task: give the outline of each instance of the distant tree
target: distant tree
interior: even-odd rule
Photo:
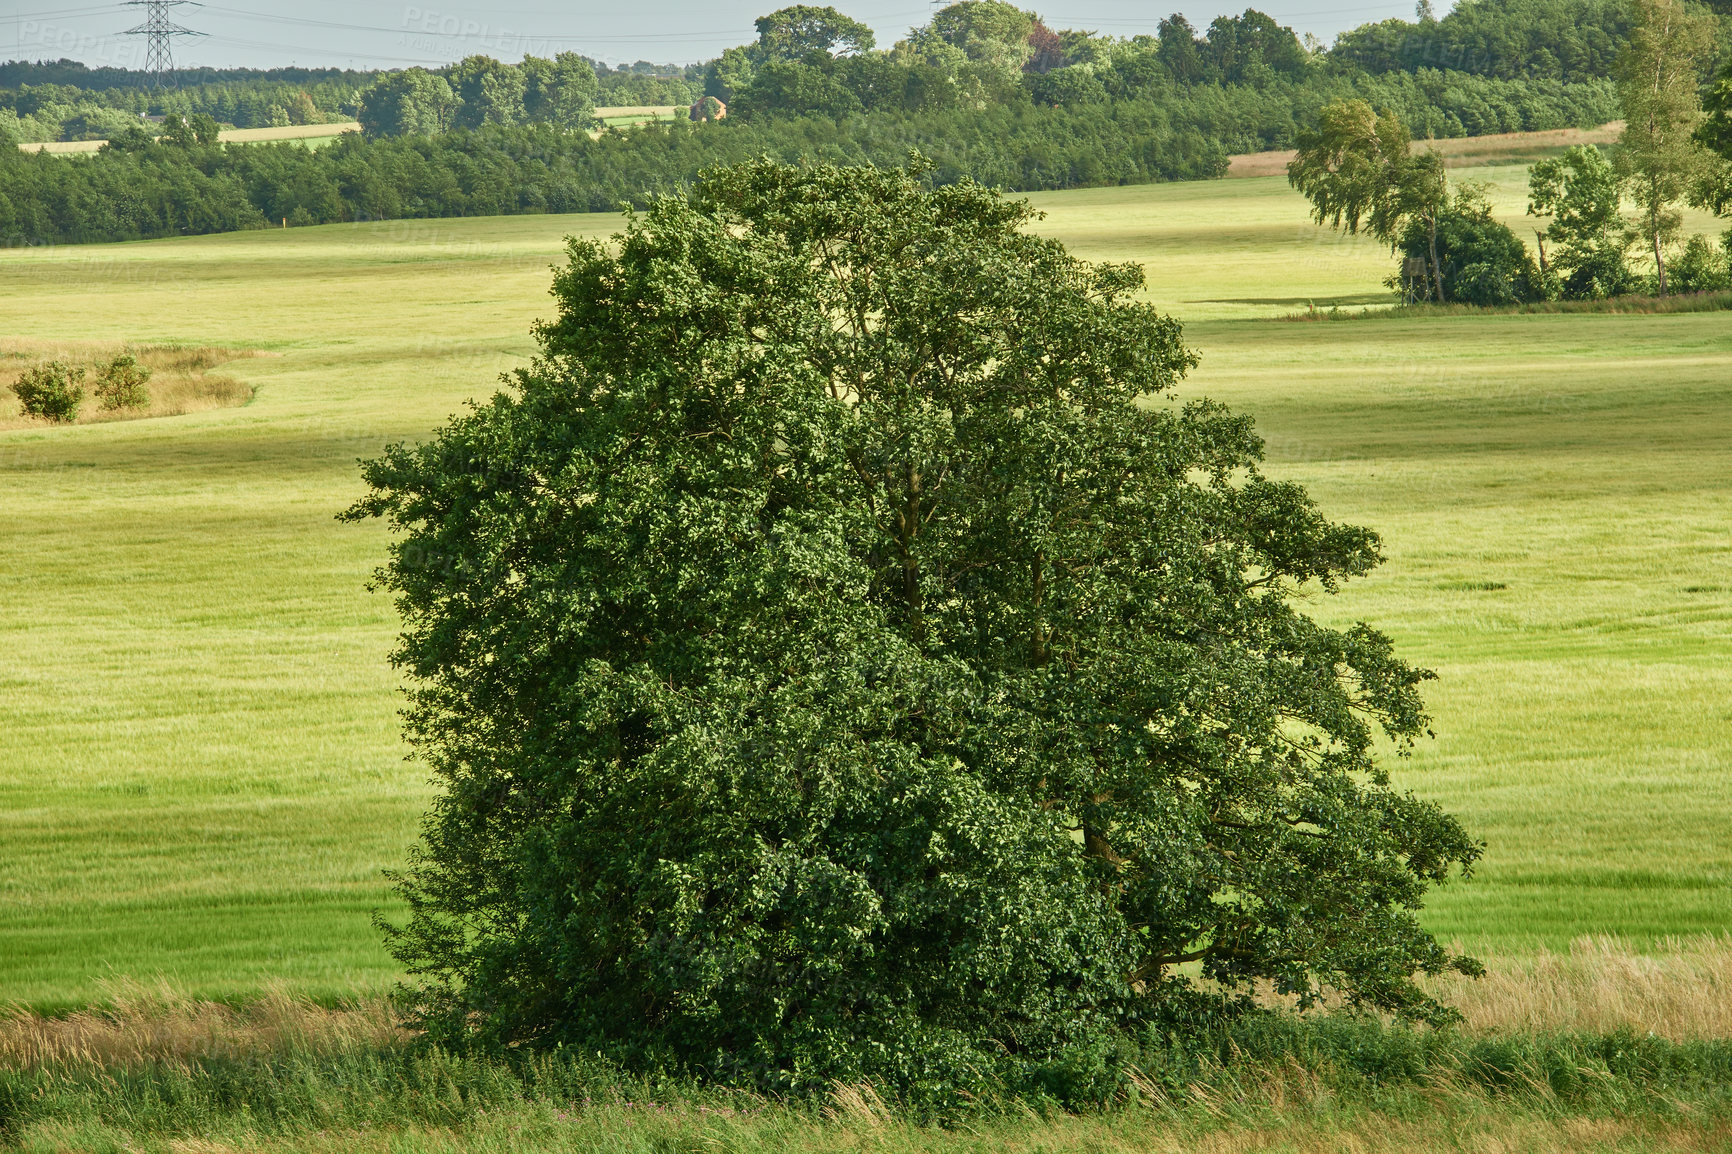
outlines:
[[[193,129],[183,116],[176,114],[167,114],[160,125],[161,132],[158,139],[163,143],[181,148],[191,148],[198,144]]]
[[[1343,31],[1328,54],[1332,61],[1374,73],[1444,69],[1509,79],[1563,79],[1587,83],[1609,76],[1629,34],[1630,12],[1625,0],[1479,0],[1456,4],[1440,19],[1428,19],[1421,5],[1415,23],[1393,18]]]
[[[85,375],[85,368],[71,366],[59,361],[50,361],[25,370],[11,388],[26,415],[56,423],[69,423],[75,420],[84,396],[82,381]]]
[[[1184,84],[1205,83],[1212,79],[1209,64],[1204,54],[1205,47],[1196,36],[1195,29],[1183,15],[1176,13],[1158,23],[1158,58],[1173,79]]]
[[[1292,29],[1279,24],[1271,17],[1252,8],[1237,17],[1221,16],[1212,21],[1205,42],[1217,73],[1226,83],[1264,82],[1278,75],[1291,78],[1303,73],[1307,59],[1306,52]]]
[[[1632,0],[1637,19],[1628,47],[1619,62],[1620,89],[1626,124],[1620,139],[1618,162],[1638,209],[1637,231],[1650,248],[1655,264],[1657,289],[1663,296],[1668,290],[1664,250],[1681,232],[1682,215],[1678,208],[1705,174],[1709,159],[1694,135],[1702,116],[1698,84],[1703,58],[1713,44],[1712,17],[1687,9],[1680,0]]]
[[[550,124],[569,131],[588,129],[594,121],[593,115],[598,88],[596,73],[589,61],[575,53],[563,52],[550,59],[526,56],[521,66],[525,84],[525,112],[529,121]]]
[[[155,143],[155,137],[140,124],[130,124],[124,128],[110,135],[106,143],[100,151],[116,153],[137,152],[145,151]]]
[[[754,46],[726,48],[707,68],[705,78],[705,95],[726,103],[736,100],[739,94],[749,88],[756,76],[760,63],[760,51]]]
[[[1300,590],[1328,591],[1379,562],[1375,534],[1324,520],[1299,485],[1265,479],[1249,421],[1173,391],[1193,361],[1177,323],[1141,302],[1138,265],[1087,265],[1027,228],[1034,210],[968,183],[929,191],[912,172],[757,164],[707,172],[693,199],[659,198],[613,243],[573,241],[537,360],[503,393],[416,445],[398,445],[364,469],[372,492],[347,517],[385,517],[400,531],[381,575],[405,621],[396,660],[414,679],[408,734],[442,786],[400,890],[411,913],[391,947],[417,980],[416,1020],[437,1038],[580,1052],[800,1090],[867,1076],[942,1095],[1043,1069],[1077,1079],[1111,1058],[1114,1036],[1206,1007],[1192,974],[1241,990],[1259,980],[1309,1003],[1324,989],[1409,1018],[1447,1018],[1410,977],[1478,967],[1441,949],[1414,916],[1422,895],[1480,852],[1450,816],[1391,785],[1375,754],[1380,732],[1402,745],[1425,731],[1417,671],[1368,625],[1332,629],[1301,613]]]
[[[1113,38],[1093,31],[1074,29],[1061,29],[1056,32],[1063,61],[1067,64],[1102,64],[1109,60],[1114,43]]]
[[[857,54],[872,50],[876,38],[870,27],[841,13],[832,7],[796,5],[780,9],[756,20],[755,25],[759,34],[758,45],[765,59],[801,59],[813,53],[832,54]]]
[[[478,55],[467,57],[451,69],[451,84],[458,101],[454,117],[454,127],[473,129],[489,125],[514,125],[525,120],[525,79],[523,70],[488,57]]]
[[[1441,304],[1449,299],[1446,274],[1438,238],[1440,220],[1450,205],[1450,190],[1443,158],[1435,149],[1428,148],[1421,153],[1407,155],[1391,168],[1388,192],[1374,208],[1371,218],[1372,235],[1394,240],[1415,226],[1421,230],[1427,239],[1435,299]]]
[[[926,29],[917,31],[913,39],[923,36],[935,39],[961,52],[970,66],[960,70],[979,86],[980,93],[988,97],[1018,90],[1017,80],[1034,51],[1029,39],[1036,22],[1033,15],[1001,0],[961,0],[937,11]]]
[[[1541,259],[1549,271],[1555,270],[1562,295],[1574,299],[1599,299],[1630,290],[1631,284],[1625,257],[1630,241],[1620,209],[1622,183],[1614,167],[1597,146],[1585,145],[1570,148],[1560,156],[1539,161],[1530,168],[1528,214],[1549,222],[1539,235]],[[1549,240],[1555,246],[1548,259],[1543,242]]]
[[[769,113],[839,117],[861,110],[862,102],[842,81],[829,58],[809,57],[805,60],[769,59],[758,69],[750,86],[739,94],[731,110],[747,116]]]
[[[444,78],[419,68],[412,68],[399,72],[387,73],[360,94],[358,117],[364,131],[371,136],[430,136],[444,131],[450,126],[456,103],[455,95]]]
[[[220,125],[209,113],[193,113],[186,121],[187,130],[195,144],[205,146],[212,146],[220,143]]]
[[[1449,189],[1441,156],[1434,149],[1411,155],[1409,134],[1399,118],[1388,112],[1379,114],[1364,100],[1335,101],[1320,110],[1317,127],[1298,133],[1296,157],[1288,166],[1289,183],[1311,202],[1313,219],[1318,223],[1357,234],[1363,226],[1370,235],[1396,248],[1416,223],[1425,235],[1430,295],[1440,302],[1447,299],[1441,259],[1436,242],[1438,219],[1449,205]]]
[[[1044,74],[1062,67],[1068,62],[1065,54],[1064,43],[1059,34],[1049,28],[1037,18],[1028,36],[1030,55],[1024,66],[1024,71],[1036,74]]]
[[[93,391],[102,410],[148,407],[150,400],[147,384],[151,376],[150,370],[138,364],[136,358],[130,355],[119,355],[99,371]]]
[[[304,91],[295,92],[284,109],[291,124],[300,125],[314,124],[322,122],[322,116],[311,95]]]
[[[1069,67],[1036,76],[1031,83],[1031,94],[1038,103],[1059,106],[1073,106],[1102,103],[1110,98],[1102,81],[1088,68]]]

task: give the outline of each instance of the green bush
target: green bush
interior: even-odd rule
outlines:
[[[1698,234],[1690,237],[1681,253],[1668,267],[1669,288],[1681,293],[1693,293],[1722,291],[1732,287],[1732,275],[1727,254],[1717,250],[1707,238]]]
[[[1438,215],[1436,234],[1437,258],[1441,271],[1447,301],[1483,306],[1514,304],[1545,297],[1541,274],[1520,238],[1505,225],[1493,218],[1488,205],[1470,193],[1457,196],[1453,204]],[[1431,236],[1423,222],[1415,220],[1402,234],[1399,249],[1409,259],[1427,259],[1431,251]]]
[[[1641,278],[1629,267],[1625,242],[1620,238],[1610,239],[1592,248],[1571,253],[1571,263],[1564,268],[1561,280],[1562,299],[1586,301],[1601,300],[1637,292],[1642,288]]]
[[[29,368],[11,388],[21,403],[25,414],[56,423],[69,423],[75,419],[84,396],[82,381],[86,371],[81,367],[73,367],[58,361],[51,361]]]
[[[135,358],[129,355],[120,355],[99,372],[93,391],[102,409],[111,411],[126,408],[142,408],[150,404],[150,396],[146,385],[151,375],[150,370],[138,364]]]

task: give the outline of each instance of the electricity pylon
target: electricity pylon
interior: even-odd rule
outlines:
[[[124,35],[138,35],[146,37],[146,58],[144,70],[153,73],[155,86],[159,88],[166,82],[173,85],[175,68],[172,50],[172,39],[177,36],[202,36],[206,34],[177,25],[169,19],[169,10],[178,5],[191,3],[198,7],[197,0],[122,0],[125,6],[145,7],[146,13],[145,22],[126,31]]]

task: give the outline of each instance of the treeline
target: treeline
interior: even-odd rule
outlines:
[[[147,74],[116,68],[94,69],[66,60],[49,63],[6,62],[0,65],[0,139],[21,142],[104,140],[142,122],[143,117],[208,115],[225,127],[250,128],[323,123],[353,119],[362,112],[362,91],[399,82],[404,73],[298,69],[187,69],[176,73],[177,85],[158,89]],[[607,105],[688,105],[702,96],[705,65],[665,65],[642,61],[612,68],[583,56],[569,57],[590,79],[582,82],[592,103]],[[437,80],[454,89],[480,69],[534,69],[533,57],[519,65],[502,65],[485,57],[473,57],[446,68],[412,73]],[[591,104],[585,103],[584,128]]]
[[[144,116],[209,116],[224,125],[241,128],[327,123],[350,118],[359,88],[332,81],[303,86],[292,83],[259,81],[250,83],[228,82],[161,92],[140,88],[108,88],[92,92],[62,84],[26,84],[16,89],[0,89],[0,139],[28,142],[67,140],[106,140],[128,128],[142,124]]]
[[[1514,85],[1458,75],[1343,77],[1317,83],[1172,88],[1157,98],[1047,107],[1028,101],[976,110],[779,117],[744,122],[678,123],[605,132],[595,139],[548,124],[492,125],[428,136],[347,137],[317,152],[292,145],[215,146],[186,135],[156,143],[137,133],[89,157],[61,157],[0,151],[0,242],[11,244],[94,242],[355,220],[611,210],[688,186],[703,168],[765,154],[791,162],[826,161],[898,165],[915,149],[933,159],[941,183],[967,178],[1018,191],[1205,178],[1222,174],[1229,153],[1288,145],[1321,104],[1340,96],[1360,96],[1398,109],[1413,122],[1456,136],[1470,123],[1484,131],[1602,122],[1615,113],[1615,97],[1597,85]]]
[[[1423,13],[1419,20],[1390,19],[1364,25],[1341,34],[1327,55],[1333,63],[1375,73],[1445,69],[1501,78],[1544,78],[1578,81],[1612,76],[1618,55],[1628,42],[1632,16],[1627,0],[1464,0],[1440,20]]]
[[[727,50],[705,70],[704,93],[726,103],[729,117],[739,118],[972,109],[1029,102],[1068,107],[1117,101],[1156,101],[1171,107],[1206,98],[1212,89],[1228,104],[1246,100],[1237,90],[1273,91],[1311,112],[1347,85],[1405,74],[1417,80],[1432,109],[1422,110],[1404,94],[1394,98],[1417,131],[1433,137],[1585,123],[1583,101],[1561,85],[1590,85],[1595,113],[1608,105],[1613,60],[1629,36],[1621,0],[1473,0],[1443,20],[1421,23],[1462,40],[1472,31],[1483,43],[1475,53],[1456,53],[1468,67],[1424,62],[1422,50],[1401,59],[1356,59],[1351,49],[1325,52],[1301,43],[1294,31],[1255,9],[1217,18],[1200,31],[1179,14],[1160,21],[1155,35],[1118,38],[1075,29],[1050,30],[1037,15],[998,0],[974,0],[948,6],[887,50],[876,50],[872,30],[831,8],[792,7],[759,18],[757,42]],[[1532,58],[1538,26],[1554,20],[1553,43],[1585,39],[1595,48],[1569,69],[1537,66]],[[1577,106],[1553,116],[1536,110],[1568,104]]]
[[[1161,107],[1139,105],[1081,110],[992,109],[973,116],[854,117],[837,122],[815,117],[739,127],[681,122],[603,133],[597,140],[544,125],[494,127],[436,135],[375,138],[351,136],[316,152],[290,145],[184,146],[162,143],[74,158],[24,154],[0,163],[0,242],[12,244],[106,241],[337,221],[612,210],[688,186],[703,168],[766,154],[789,161],[821,160],[898,165],[916,148],[938,163],[937,179],[951,183],[967,175],[1018,190],[1198,178],[1221,174],[1227,154],[1193,127],[1176,127]]]
[[[1522,83],[1604,84],[1629,36],[1630,17],[1624,0],[1465,0],[1440,19],[1390,20],[1354,28],[1327,50],[1252,8],[1196,29],[1180,14],[1161,20],[1151,34],[1116,38],[1078,29],[1049,29],[1037,15],[1000,0],[976,0],[946,6],[889,48],[877,48],[871,29],[831,8],[795,6],[759,18],[757,39],[701,64],[605,64],[574,54],[513,64],[475,55],[448,67],[383,73],[330,69],[182,69],[172,90],[156,89],[146,74],[71,62],[0,64],[0,136],[26,141],[107,138],[140,115],[209,115],[220,124],[246,128],[358,118],[377,134],[426,134],[455,128],[545,120],[575,128],[576,105],[557,117],[535,111],[538,75],[563,69],[560,86],[569,93],[587,87],[592,105],[686,105],[708,96],[723,102],[730,120],[812,114],[832,119],[862,112],[924,113],[1026,103],[1069,106],[1127,100],[1172,102],[1175,89],[1295,86],[1335,93],[1342,78],[1402,73],[1456,90],[1438,98],[1439,116],[1405,114],[1420,135],[1470,134],[1554,121],[1526,109],[1559,100],[1555,89],[1529,95],[1461,87],[1459,75]],[[1722,20],[1720,39],[1725,44],[1732,21]]]

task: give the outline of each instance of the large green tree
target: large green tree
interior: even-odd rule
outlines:
[[[522,69],[482,55],[466,57],[450,70],[450,84],[458,99],[453,122],[456,127],[473,129],[488,125],[513,125],[525,121],[526,78]]]
[[[1403,244],[1411,228],[1418,227],[1426,239],[1424,263],[1429,292],[1440,303],[1446,300],[1445,277],[1437,240],[1439,218],[1450,209],[1450,192],[1441,154],[1432,149],[1413,154],[1408,129],[1393,112],[1378,112],[1364,100],[1337,100],[1321,108],[1316,126],[1298,133],[1296,155],[1287,168],[1290,184],[1310,201],[1314,221],[1354,234],[1363,229],[1393,248]]]
[[[1392,786],[1373,749],[1380,732],[1405,745],[1426,728],[1416,671],[1369,625],[1330,629],[1298,611],[1299,591],[1327,592],[1379,562],[1375,534],[1325,520],[1297,484],[1266,479],[1249,419],[1172,392],[1193,360],[1176,322],[1139,301],[1138,267],[1087,264],[1027,230],[1033,210],[969,183],[929,190],[914,171],[785,167],[766,161],[709,172],[691,199],[660,199],[611,244],[572,241],[538,359],[502,392],[417,446],[396,446],[364,469],[372,491],[348,516],[387,518],[400,533],[381,575],[405,621],[396,660],[413,681],[408,736],[442,787],[399,887],[413,914],[390,942],[417,981],[418,1019],[438,1036],[581,1051],[794,1087],[879,1075],[915,1091],[1086,1054],[1190,1001],[1195,972],[1234,988],[1261,978],[1304,1001],[1326,988],[1406,1016],[1442,1017],[1411,976],[1475,966],[1442,950],[1415,919],[1423,893],[1479,853],[1451,816]]]
[[[561,52],[551,59],[526,56],[520,66],[524,79],[524,98],[525,114],[530,121],[550,124],[568,131],[586,130],[592,125],[598,82],[592,65],[587,59],[572,52]]]
[[[358,120],[369,136],[427,136],[445,131],[450,125],[457,103],[457,98],[444,78],[417,67],[398,72],[387,73],[360,94]]]
[[[832,54],[854,54],[869,51],[874,46],[875,37],[870,27],[841,13],[833,7],[825,6],[796,5],[780,9],[756,20],[755,25],[759,35],[758,46],[766,59],[801,59],[813,53]]]
[[[1617,156],[1631,196],[1640,210],[1636,219],[1637,231],[1650,248],[1655,264],[1657,288],[1662,295],[1668,291],[1664,249],[1681,234],[1682,216],[1676,205],[1685,200],[1707,171],[1709,157],[1694,135],[1702,119],[1699,78],[1702,61],[1713,45],[1713,17],[1686,8],[1681,0],[1632,0],[1636,19],[1628,46],[1619,61],[1620,93],[1626,122]]]
[[[1597,299],[1629,291],[1631,278],[1625,259],[1630,240],[1620,209],[1623,183],[1612,164],[1596,145],[1571,146],[1563,154],[1536,162],[1530,169],[1528,214],[1548,222],[1539,237],[1542,260],[1546,260],[1543,241],[1550,240],[1555,246],[1547,265],[1557,273],[1561,290],[1567,298]]]

